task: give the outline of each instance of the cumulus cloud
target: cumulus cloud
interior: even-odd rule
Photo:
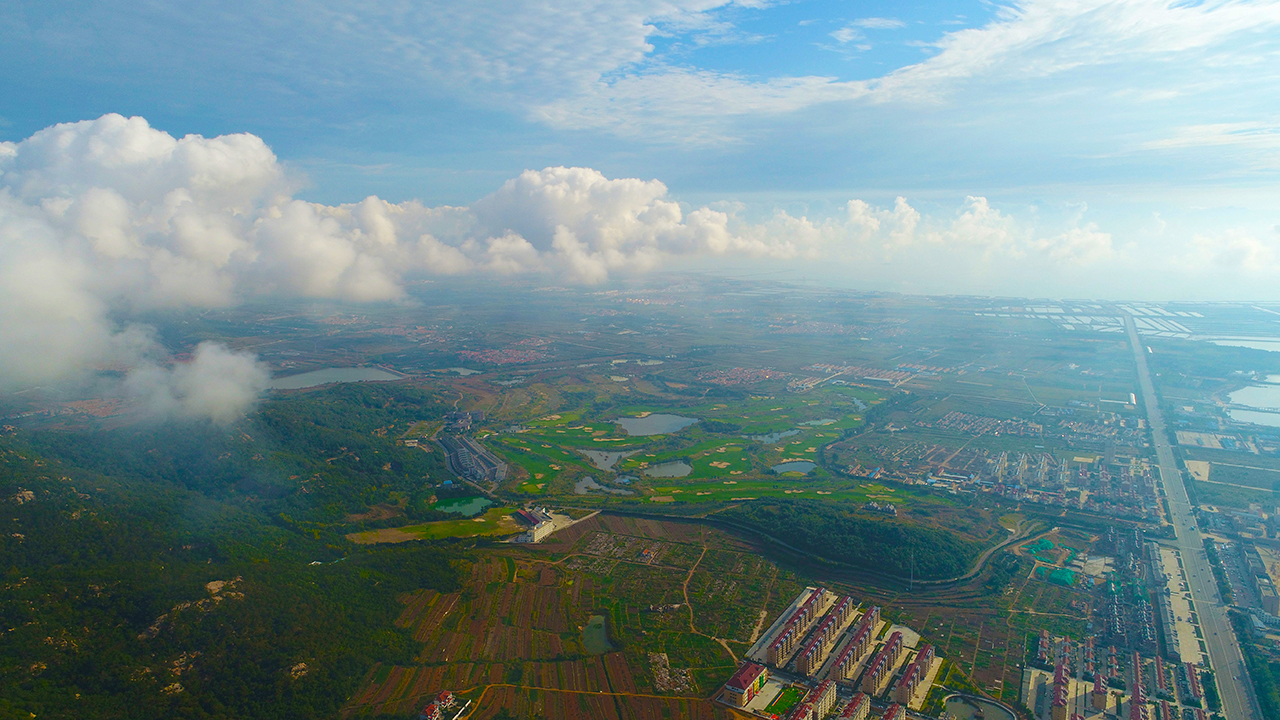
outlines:
[[[134,320],[142,312],[170,309],[228,307],[252,298],[325,298],[359,302],[397,301],[408,277],[472,273],[515,274],[549,271],[573,281],[596,284],[620,273],[643,272],[691,255],[796,256],[794,241],[745,227],[727,213],[706,208],[687,209],[668,197],[667,187],[657,180],[611,179],[592,169],[557,167],[523,173],[469,207],[428,207],[416,202],[391,204],[373,196],[352,204],[328,206],[295,199],[289,176],[263,141],[251,135],[176,138],[150,127],[144,119],[107,115],[96,120],[53,126],[19,143],[0,143],[0,335],[0,386],[13,387],[89,378],[99,370],[128,372],[127,389],[161,412],[226,420],[265,387],[265,374],[252,358],[217,346],[200,346],[189,363],[170,364],[148,328]]]
[[[1085,265],[1111,259],[1115,255],[1111,234],[1099,231],[1096,224],[1090,223],[1082,227],[1075,227],[1057,236],[1039,239],[1033,243],[1034,247],[1044,253],[1053,260],[1077,265]]]
[[[1279,269],[1277,260],[1280,256],[1276,243],[1263,240],[1244,230],[1236,229],[1213,235],[1197,234],[1192,238],[1182,259],[1183,264],[1189,268],[1203,268],[1234,273],[1243,273],[1250,276],[1269,275]]]
[[[207,342],[198,345],[191,361],[166,368],[155,364],[143,363],[131,368],[124,383],[126,391],[141,400],[155,413],[169,416],[209,419],[218,423],[229,423],[244,414],[268,386],[269,370],[251,355],[232,351],[220,344]]]
[[[976,263],[1034,253],[1065,263],[1088,264],[1111,258],[1111,237],[1093,225],[1075,226],[1043,239],[983,198],[971,195],[951,218],[926,216],[901,196],[885,208],[854,198],[832,217],[814,219],[778,211],[760,221],[745,220],[741,203],[691,208],[673,199],[661,181],[609,177],[593,169],[557,167],[526,171],[470,205],[430,207],[414,201],[395,204],[374,197],[334,207],[296,199],[289,175],[261,139],[248,135],[172,137],[139,119],[108,115],[95,120],[50,127],[21,142],[0,144],[0,334],[0,385],[12,388],[69,380],[87,381],[100,370],[126,374],[125,388],[160,413],[225,421],[243,410],[266,387],[267,373],[253,358],[218,345],[201,345],[186,362],[172,363],[139,314],[157,310],[228,307],[252,299],[319,298],[358,302],[394,302],[403,298],[408,280],[440,275],[551,273],[563,280],[588,284],[708,258],[855,263],[929,254]],[[1212,251],[1225,258],[1248,252],[1232,246]]]

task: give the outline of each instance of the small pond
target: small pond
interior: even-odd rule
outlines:
[[[771,467],[773,471],[780,474],[785,473],[802,473],[807,474],[816,467],[815,463],[807,461],[792,461],[778,464]]]
[[[793,436],[799,434],[800,430],[794,429],[759,435],[743,436],[757,441],[769,444],[775,443],[784,438]]]
[[[944,700],[946,713],[957,720],[1015,720],[1014,714],[999,704],[983,699],[969,696],[951,695]]]
[[[615,451],[581,450],[582,454],[586,456],[599,469],[605,471],[611,471],[619,460],[639,452],[639,450],[625,451]]]
[[[599,491],[612,494],[623,495],[634,495],[633,491],[624,489],[607,487],[597,482],[594,477],[587,476],[575,482],[575,494],[583,495],[593,491]]]
[[[371,381],[388,381],[400,379],[404,376],[377,368],[363,367],[352,367],[350,368],[329,368],[283,377],[273,378],[268,385],[272,389],[298,389],[318,386],[333,383]]]
[[[452,499],[442,502],[438,502],[433,508],[445,512],[460,514],[467,516],[475,516],[494,503],[490,499],[482,497],[470,497],[468,498],[462,498]]]
[[[615,649],[608,639],[607,626],[604,615],[592,615],[583,630],[583,642],[584,648],[588,654],[597,655],[609,652]]]
[[[690,474],[693,468],[686,461],[681,460],[677,461],[673,461],[651,466],[645,469],[644,473],[652,477],[665,478],[677,478],[684,477]]]
[[[643,436],[673,433],[698,422],[698,418],[693,418],[667,414],[651,414],[641,417],[619,418],[611,421],[621,426],[628,435],[637,436]]]

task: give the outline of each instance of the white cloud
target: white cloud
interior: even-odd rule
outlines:
[[[902,21],[894,18],[874,17],[868,17],[852,21],[854,26],[870,29],[897,29],[905,27],[906,24]]]
[[[846,44],[857,40],[861,40],[865,37],[857,28],[851,27],[843,27],[828,34],[838,42],[842,44]]]
[[[824,103],[858,101],[909,103],[972,102],[983,95],[973,90],[975,82],[999,98],[999,88],[1016,88],[1020,97],[1053,97],[1063,89],[1049,79],[1072,73],[1078,83],[1082,72],[1105,69],[1088,77],[1089,93],[1118,97],[1131,94],[1135,103],[1215,92],[1231,83],[1247,82],[1274,87],[1277,46],[1262,34],[1280,26],[1280,3],[1270,0],[1243,0],[1190,4],[1161,0],[1078,0],[1069,4],[1047,0],[1026,0],[1002,7],[985,26],[952,30],[927,47],[934,51],[929,58],[867,81],[846,81],[824,76],[745,78],[738,74],[672,65],[647,50],[597,74],[572,93],[551,99],[530,98],[533,116],[555,127],[599,129],[617,134],[671,142],[726,142],[739,137],[736,125],[740,119],[785,114]],[[865,18],[830,33],[842,46],[861,41],[866,29],[893,29],[904,24],[890,18]],[[1265,129],[1239,128],[1231,141],[1271,144]],[[1182,135],[1152,146],[1187,141]],[[1152,77],[1164,87],[1150,87]]]
[[[1169,137],[1148,141],[1142,144],[1142,148],[1155,150],[1194,147],[1237,146],[1249,149],[1280,149],[1280,124],[1268,122],[1250,121],[1246,122],[1204,124],[1175,128]]]
[[[934,242],[975,247],[986,257],[998,252],[1010,252],[1016,254],[1020,252],[1014,245],[1016,239],[1013,219],[1001,213],[998,209],[992,208],[985,197],[968,196],[961,213],[954,219],[945,231],[930,233],[929,239]]]
[[[266,389],[269,381],[269,369],[250,354],[235,352],[218,343],[200,343],[189,362],[179,363],[167,368],[144,362],[131,368],[124,383],[125,389],[146,404],[154,413],[185,418],[208,419],[218,423],[228,423],[243,415]]]
[[[1111,234],[1099,231],[1096,224],[1090,223],[1083,227],[1074,227],[1059,235],[1049,238],[1043,238],[1034,242],[1033,246],[1055,261],[1077,265],[1088,265],[1111,259],[1115,254]]]
[[[1183,266],[1195,271],[1223,272],[1258,277],[1272,277],[1279,269],[1280,250],[1276,243],[1263,240],[1244,230],[1235,229],[1213,235],[1197,234],[1193,236],[1181,260]]]
[[[660,180],[608,177],[590,168],[553,167],[524,172],[469,206],[429,207],[414,201],[392,204],[375,197],[333,206],[296,200],[287,174],[261,139],[247,135],[173,138],[139,119],[110,115],[92,121],[54,126],[21,142],[0,145],[0,337],[0,386],[11,388],[61,381],[88,381],[98,370],[120,370],[129,377],[124,386],[160,412],[224,421],[236,415],[265,387],[266,375],[253,358],[212,344],[198,347],[189,362],[173,363],[138,316],[157,309],[228,307],[251,299],[326,298],[357,302],[398,302],[409,280],[438,275],[514,275],[540,272],[584,284],[717,258],[823,269],[897,263],[914,279],[922,270],[938,275],[931,291],[947,292],[976,278],[1033,276],[1026,269],[1112,268],[1130,260],[1114,249],[1112,234],[1085,220],[1085,204],[1055,226],[1016,217],[980,196],[968,196],[958,209],[926,214],[900,196],[888,207],[853,198],[831,217],[813,218],[777,211],[762,220],[748,220],[749,207],[732,201],[692,208],[674,200]],[[1242,232],[1195,237],[1177,268],[1183,273],[1239,270],[1262,278],[1278,266],[1275,245]]]

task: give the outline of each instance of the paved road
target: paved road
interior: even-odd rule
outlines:
[[[1181,552],[1191,591],[1223,702],[1223,712],[1228,720],[1261,720],[1261,712],[1255,701],[1239,647],[1226,615],[1185,488],[1182,476],[1175,463],[1147,364],[1147,350],[1139,337],[1132,317],[1125,315],[1126,329],[1134,352],[1141,392],[1153,438],[1161,475],[1169,503],[1177,537],[1176,544]]]

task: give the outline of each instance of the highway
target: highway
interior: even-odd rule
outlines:
[[[1181,473],[1176,465],[1148,368],[1146,346],[1141,342],[1132,316],[1125,314],[1125,321],[1129,339],[1134,353],[1141,393],[1147,416],[1176,535],[1176,546],[1181,552],[1195,606],[1223,703],[1223,713],[1227,720],[1261,720],[1261,712],[1256,702],[1239,647],[1221,600],[1186,491]]]

